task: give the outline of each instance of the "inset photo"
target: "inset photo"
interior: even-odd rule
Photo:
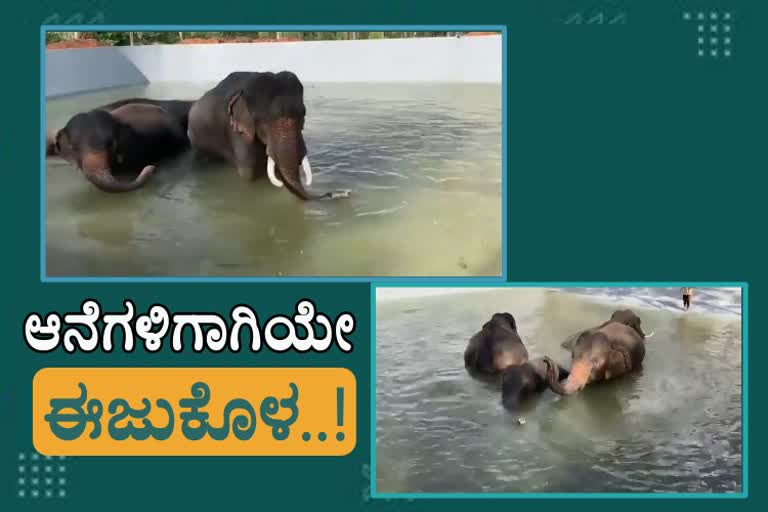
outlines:
[[[719,494],[743,496],[746,489],[743,455],[748,437],[743,427],[747,334],[741,306],[746,304],[746,285],[701,286],[683,283],[677,286],[549,287],[377,287],[375,291],[375,440],[372,452],[375,497],[516,497],[552,496],[559,494],[598,497]]]
[[[327,278],[455,277],[503,279],[505,270],[504,219],[504,28],[455,31],[437,25],[433,31],[335,31],[309,26],[306,31],[209,31],[102,31],[91,25],[88,32],[45,31],[41,140],[42,279],[161,278],[165,279],[322,277]]]

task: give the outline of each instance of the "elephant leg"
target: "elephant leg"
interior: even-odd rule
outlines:
[[[233,142],[233,156],[237,171],[241,178],[246,181],[252,181],[261,175],[266,171],[267,162],[266,147],[258,143],[248,143],[236,137]]]

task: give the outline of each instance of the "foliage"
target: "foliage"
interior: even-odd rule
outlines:
[[[133,45],[162,44],[171,44],[180,42],[181,38],[188,39],[194,38],[213,39],[231,39],[238,38],[261,39],[299,38],[307,41],[322,40],[375,39],[417,37],[443,37],[458,34],[454,32],[336,32],[318,31],[314,32],[171,32],[46,32],[46,42],[51,43],[73,39],[95,39],[104,45],[115,46],[131,45],[131,33],[133,37]]]

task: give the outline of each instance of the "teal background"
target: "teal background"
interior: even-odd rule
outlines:
[[[370,287],[366,284],[124,284],[41,283],[39,273],[39,27],[40,23],[171,24],[507,24],[508,279],[514,281],[748,281],[752,318],[766,309],[765,197],[766,41],[766,5],[759,1],[576,1],[460,2],[438,1],[337,2],[304,0],[271,3],[224,0],[215,2],[143,1],[50,1],[7,4],[0,132],[0,168],[7,178],[1,207],[6,234],[1,253],[3,271],[0,333],[4,347],[0,406],[3,418],[0,487],[3,509],[54,508],[58,510],[188,508],[332,508],[336,510],[506,510],[528,506],[528,501],[369,500],[370,405]],[[67,460],[68,494],[64,499],[16,499],[16,454],[31,451],[30,408],[32,374],[42,366],[346,366],[356,373],[358,385],[358,443],[352,454],[342,458],[83,458]],[[140,312],[156,301],[175,311],[228,311],[233,304],[247,301],[262,317],[292,311],[298,298],[310,297],[324,313],[353,312],[357,320],[353,353],[299,354],[291,353],[183,354],[35,354],[23,343],[23,320],[29,312],[72,311],[87,297],[97,298],[107,310],[120,310],[122,298],[132,298]],[[760,484],[767,470],[758,463],[766,447],[759,434],[765,427],[765,412],[756,407],[750,414],[749,500],[657,500],[620,503],[624,511],[691,506],[697,510],[765,508],[766,495]],[[733,56],[729,59],[697,58],[695,24],[682,20],[682,11],[724,7],[733,14]],[[626,15],[626,24],[563,24],[575,12],[587,18],[600,12]],[[765,359],[765,327],[753,321],[749,357],[753,362]],[[617,506],[616,500],[569,501],[569,508],[608,512]],[[751,397],[760,396],[759,369],[753,364]],[[567,503],[538,501],[529,506],[554,510]]]

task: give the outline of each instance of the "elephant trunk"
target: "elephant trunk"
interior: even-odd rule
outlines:
[[[146,166],[134,180],[130,181],[121,181],[116,179],[112,173],[105,153],[89,153],[82,159],[81,168],[84,175],[89,181],[102,191],[113,193],[133,191],[143,186],[149,179],[155,171],[155,166],[151,165]]]
[[[346,194],[330,192],[322,194],[312,194],[305,189],[305,185],[309,186],[312,182],[312,171],[307,156],[299,156],[305,152],[304,144],[298,129],[296,121],[291,119],[280,119],[274,123],[271,136],[272,142],[268,148],[268,159],[267,170],[268,176],[273,185],[280,187],[285,185],[288,190],[301,200],[309,200],[340,197]],[[301,183],[300,175],[302,171],[305,179],[305,184]],[[279,167],[279,176],[274,167]]]
[[[294,136],[280,134],[277,139],[273,149],[274,157],[273,161],[268,162],[268,175],[271,182],[278,186],[285,185],[289,191],[302,200],[314,199],[315,197],[307,192],[302,183],[300,177],[300,169],[298,153],[298,146]],[[279,177],[277,174],[275,168],[275,162],[279,168]]]
[[[578,360],[573,362],[568,378],[563,383],[559,382],[559,370],[557,364],[546,356],[545,361],[547,365],[547,382],[550,388],[556,393],[562,395],[570,395],[582,389],[586,384],[592,369],[590,364],[586,362]]]
[[[105,169],[93,171],[83,171],[86,178],[99,189],[105,192],[113,193],[133,191],[143,186],[149,179],[154,172],[155,166],[149,165],[144,168],[137,178],[132,181],[121,181],[116,179],[111,173],[110,169]]]

